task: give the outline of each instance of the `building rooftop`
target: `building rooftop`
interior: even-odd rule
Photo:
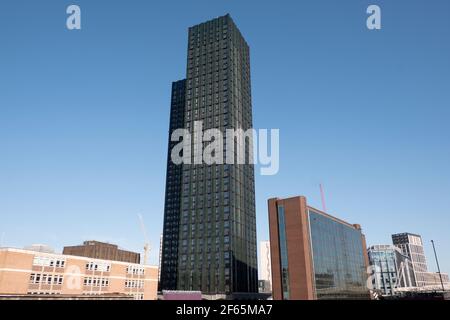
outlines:
[[[60,253],[55,253],[41,252],[30,250],[18,248],[8,247],[1,247],[0,251],[8,251],[13,252],[26,253],[34,255],[63,258],[70,259],[75,259],[87,261],[110,262],[112,262],[116,264],[125,265],[136,265],[143,266],[149,268],[158,268],[158,266],[150,265],[145,265],[129,262],[125,262],[113,260],[109,260],[94,258],[80,256],[72,255],[68,255]]]
[[[421,235],[407,232],[403,232],[403,233],[392,234],[392,237],[396,237],[405,236],[409,235],[419,237],[421,238]]]
[[[337,222],[345,225],[354,229],[361,230],[361,226],[358,224],[352,224],[346,221],[331,215],[323,211],[308,205],[307,204],[307,209],[331,219]],[[306,200],[308,199],[304,196],[291,196],[293,197],[281,198],[271,198],[278,201],[297,199],[295,198],[303,198]]]

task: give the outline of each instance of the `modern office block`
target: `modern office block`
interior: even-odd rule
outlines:
[[[440,277],[439,274],[428,270],[424,248],[421,235],[410,233],[401,233],[392,235],[393,244],[400,249],[405,256],[412,262],[412,266],[417,287],[421,287],[425,289],[435,289],[443,286],[440,280],[441,276],[444,287],[449,285],[448,280],[448,274],[442,273]]]
[[[268,201],[271,252],[272,270],[272,291],[274,300],[349,299],[370,299],[369,292],[367,285],[367,273],[368,261],[364,236],[359,225],[353,225],[313,208],[307,205],[306,197],[292,197],[294,198],[281,199],[275,198]]]
[[[371,267],[371,276],[373,289],[381,291],[381,295],[395,295],[396,292],[402,288],[411,288],[416,286],[416,283],[412,263],[408,257],[404,255],[398,247],[391,245],[373,245],[368,248],[369,263]]]
[[[399,248],[405,256],[406,256],[411,260],[417,284],[417,286],[421,287],[427,285],[427,275],[428,269],[423,245],[421,236],[416,234],[408,233],[401,233],[392,235],[393,244]]]

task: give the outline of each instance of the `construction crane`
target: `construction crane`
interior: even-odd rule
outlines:
[[[151,247],[147,232],[145,226],[143,218],[141,214],[138,214],[138,215],[140,222],[141,229],[143,233],[145,242],[144,245],[144,253],[143,264],[146,265],[148,261],[148,257],[151,249]]]
[[[322,184],[318,185],[320,186],[321,199],[323,211],[324,212],[326,213],[327,211],[325,200],[325,196],[324,189]]]

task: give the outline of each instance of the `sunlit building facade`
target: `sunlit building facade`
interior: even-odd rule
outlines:
[[[368,248],[368,253],[370,268],[372,289],[381,291],[381,295],[394,295],[397,290],[401,288],[408,288],[415,287],[416,283],[412,263],[407,256],[404,255],[400,249],[392,245],[374,245]]]
[[[366,250],[365,238],[359,225],[353,225],[307,205],[306,197],[294,197],[281,200],[277,198],[268,200],[272,271],[272,283],[273,299],[278,300],[347,299],[370,299],[369,292],[367,285],[367,272],[368,262]]]
[[[0,295],[12,297],[17,296],[34,296],[38,297],[59,296],[60,298],[71,299],[82,296],[96,299],[104,296],[109,297],[116,295],[123,296],[136,300],[157,300],[158,267],[119,261],[96,259],[94,258],[34,251],[12,248],[0,248]]]

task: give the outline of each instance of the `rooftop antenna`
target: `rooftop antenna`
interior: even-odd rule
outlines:
[[[326,207],[325,198],[323,186],[321,183],[320,185],[321,199],[323,211],[326,213],[327,211]]]
[[[138,214],[139,219],[140,221],[141,229],[143,233],[145,242],[144,245],[144,253],[143,264],[146,265],[147,265],[148,258],[151,248],[144,222],[143,218],[141,214]]]

